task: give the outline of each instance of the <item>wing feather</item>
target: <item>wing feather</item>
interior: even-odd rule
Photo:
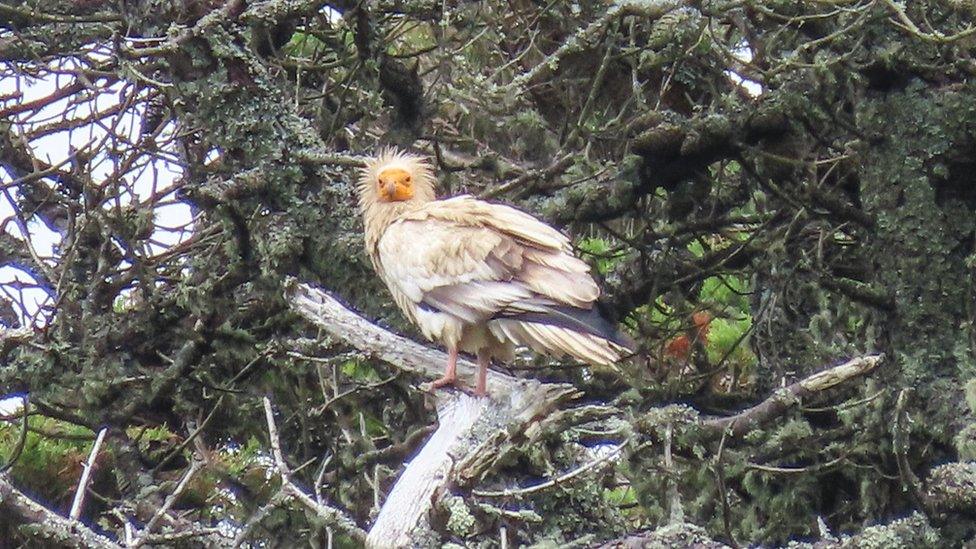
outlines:
[[[489,270],[505,279],[519,282],[534,292],[558,303],[587,309],[599,296],[599,288],[589,273],[589,266],[573,255],[569,239],[560,232],[528,214],[511,207],[477,200],[467,195],[429,203],[408,215],[403,223],[414,222],[451,228],[448,234],[439,233],[445,238],[457,238],[459,246],[467,247],[473,260],[481,260]],[[448,262],[453,262],[457,254],[446,254]],[[426,232],[418,232],[413,238],[426,237]]]
[[[569,240],[563,234],[529,215],[510,207],[479,201],[468,196],[432,202],[406,214],[387,228],[377,245],[379,270],[401,307],[413,318],[427,317],[430,311],[447,314],[466,325],[484,324],[501,340],[526,345],[539,352],[566,355],[594,364],[613,364],[626,350],[617,342],[616,329],[605,321],[597,322],[593,304],[599,295],[599,289],[589,273],[589,266],[573,255]]]

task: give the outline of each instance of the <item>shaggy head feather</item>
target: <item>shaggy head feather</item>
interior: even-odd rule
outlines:
[[[398,194],[394,201],[424,203],[435,199],[435,180],[433,168],[426,158],[390,147],[385,149],[376,157],[368,161],[359,174],[358,186],[360,207],[364,211],[382,202],[390,202],[390,195],[384,195],[382,181],[390,177],[396,177],[405,174],[411,188],[410,196]]]

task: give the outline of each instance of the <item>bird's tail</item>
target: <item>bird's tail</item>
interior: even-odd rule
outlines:
[[[587,309],[565,306],[537,307],[532,311],[496,318],[489,323],[489,327],[495,334],[542,353],[570,356],[593,365],[611,367],[622,358],[632,353],[633,342],[595,309]]]

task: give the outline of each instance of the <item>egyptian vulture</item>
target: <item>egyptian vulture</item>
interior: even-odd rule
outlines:
[[[538,352],[559,356],[569,355],[592,365],[610,366],[628,353],[626,339],[593,306],[601,291],[589,273],[588,265],[573,255],[569,238],[534,217],[511,207],[487,202],[466,195],[437,200],[433,169],[425,158],[390,148],[366,163],[359,176],[359,201],[364,220],[366,249],[376,271],[389,289],[397,305],[428,339],[440,341],[448,348],[448,362],[444,376],[433,383],[434,387],[457,385],[456,362],[460,350],[477,355],[478,371],[475,395],[485,395],[487,369],[492,357],[507,361],[513,358],[515,345],[527,346]]]

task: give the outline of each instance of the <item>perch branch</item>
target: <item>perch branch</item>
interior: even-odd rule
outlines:
[[[572,386],[519,379],[489,370],[489,390],[492,398],[476,398],[456,391],[440,390],[434,396],[439,425],[417,455],[412,458],[388,495],[366,539],[367,547],[404,547],[430,536],[429,516],[441,498],[451,489],[463,489],[471,486],[515,448],[531,444],[553,429],[562,415],[550,413],[561,403],[576,397],[578,393]],[[350,345],[398,368],[432,379],[439,377],[446,355],[382,329],[348,309],[324,291],[290,280],[285,296],[295,311],[313,323]],[[477,368],[471,361],[458,360],[458,372],[465,376],[472,376]]]
[[[305,318],[351,346],[399,369],[419,375],[432,380],[441,377],[444,363],[448,360],[446,354],[392,333],[374,324],[350,310],[326,292],[292,280],[288,282],[287,297],[293,309]],[[497,390],[507,392],[527,382],[489,369],[488,376],[489,391],[493,393]],[[459,357],[457,364],[459,375],[474,377],[477,368],[474,362]]]
[[[874,370],[883,359],[883,355],[870,355],[856,358],[842,364],[817,373],[777,391],[764,401],[733,416],[711,419],[704,422],[703,427],[717,436],[728,430],[730,436],[741,437],[771,419],[777,417],[796,404],[802,399],[818,392],[826,390],[846,381],[866,374]]]

